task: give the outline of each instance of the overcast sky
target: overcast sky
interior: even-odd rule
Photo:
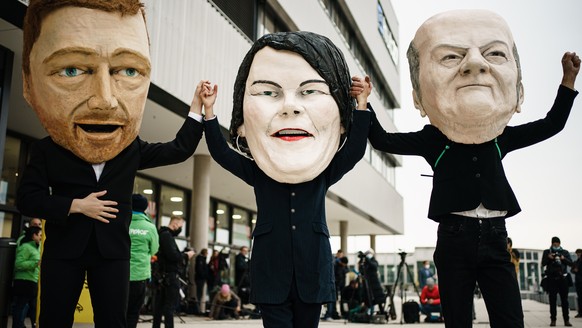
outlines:
[[[437,13],[453,9],[489,9],[503,16],[510,26],[519,52],[522,66],[525,97],[522,112],[514,115],[509,125],[517,125],[544,117],[552,104],[562,76],[561,57],[565,51],[575,51],[582,56],[582,1],[574,0],[547,1],[543,0],[496,0],[492,1],[418,0],[411,1],[393,0],[400,30],[401,76],[401,109],[396,110],[395,121],[399,130],[403,132],[420,130],[428,122],[428,118],[422,118],[412,104],[411,89],[405,52],[417,29],[425,20]],[[578,96],[565,129],[557,136],[536,145],[510,153],[503,161],[506,173],[523,211],[507,221],[508,234],[513,240],[514,247],[541,249],[549,247],[551,236],[560,236],[563,247],[571,251],[582,247],[582,135],[582,96]],[[430,167],[421,157],[404,157],[403,167],[397,169],[397,188],[404,198],[405,232],[403,236],[378,237],[376,247],[379,252],[402,249],[412,251],[414,246],[435,246],[437,224],[427,218],[429,198],[432,185],[431,179],[419,175],[433,173]],[[580,73],[576,85],[577,90],[582,90],[582,77]],[[366,247],[359,242],[356,248],[360,249]]]

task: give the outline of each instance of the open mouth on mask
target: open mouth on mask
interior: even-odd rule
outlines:
[[[287,141],[294,141],[299,140],[304,138],[313,137],[313,135],[304,130],[300,129],[283,129],[278,131],[271,135],[273,137],[281,139]]]
[[[83,130],[84,131],[90,133],[109,133],[113,132],[122,126],[118,125],[108,124],[78,124],[77,126]]]

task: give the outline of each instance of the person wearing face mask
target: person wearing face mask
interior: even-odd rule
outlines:
[[[572,326],[569,320],[569,306],[568,297],[569,287],[572,286],[572,280],[570,274],[567,270],[568,267],[573,265],[569,252],[561,247],[561,240],[557,237],[552,237],[550,249],[544,250],[542,257],[542,266],[546,266],[545,273],[547,280],[547,292],[549,293],[550,313],[550,317],[551,321],[550,326],[556,326],[557,308],[557,295],[560,295],[561,304],[563,317],[565,326]]]
[[[419,288],[423,288],[426,284],[428,278],[433,278],[434,274],[430,267],[430,263],[427,259],[423,262],[423,266],[419,271]]]
[[[154,305],[153,328],[160,328],[162,316],[164,317],[164,327],[169,328],[174,327],[173,320],[173,316],[179,296],[179,292],[180,284],[178,274],[183,262],[192,258],[196,253],[192,250],[181,252],[175,242],[175,237],[181,233],[184,222],[184,217],[172,215],[168,226],[161,227],[159,231],[159,249],[157,256],[160,270],[162,277],[155,292]]]

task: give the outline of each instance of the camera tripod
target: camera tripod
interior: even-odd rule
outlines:
[[[420,293],[417,286],[414,282],[414,278],[412,274],[408,265],[405,260],[407,253],[405,252],[400,252],[401,261],[397,267],[397,274],[396,279],[392,286],[390,297],[389,310],[388,310],[390,318],[394,320],[397,318],[394,301],[394,296],[396,293],[396,288],[399,287],[400,296],[401,300],[401,309],[400,324],[403,324],[403,307],[405,299],[404,286],[404,280],[402,279],[403,271],[406,270],[408,277],[414,288],[414,289],[420,300]]]

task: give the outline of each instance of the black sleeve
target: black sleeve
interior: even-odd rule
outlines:
[[[162,256],[164,261],[171,263],[179,263],[184,258],[184,254],[180,252],[176,245],[175,241],[172,235],[168,231],[164,231],[159,233],[159,242],[160,246],[159,248],[159,252]]]

